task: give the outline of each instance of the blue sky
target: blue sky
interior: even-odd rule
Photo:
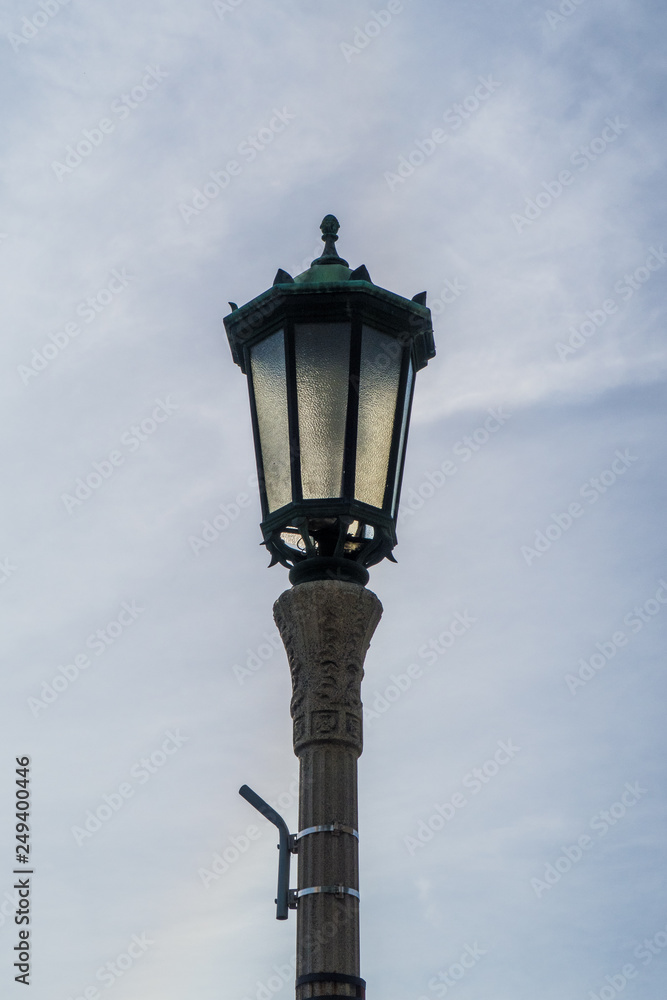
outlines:
[[[30,754],[33,802],[32,995],[36,1000],[268,999],[291,996],[295,920],[275,921],[276,836],[237,794],[246,782],[297,826],[289,674],[270,611],[289,580],[261,548],[247,392],[221,327],[230,300],[244,303],[270,286],[278,266],[297,274],[319,253],[319,222],[330,211],[340,219],[339,250],[353,268],[365,263],[375,283],[409,297],[426,288],[439,353],[417,379],[395,565],[374,567],[369,584],[386,608],[365,663],[365,749],[359,765],[363,975],[372,998],[656,999],[666,971],[664,658],[667,576],[663,523],[665,480],[665,10],[652,1],[458,3],[417,0],[378,4],[255,0],[95,4],[21,0],[0,10],[4,102],[0,253],[5,281],[2,383],[4,479],[0,581],[3,620],[1,975],[6,996],[23,995],[13,980],[13,759]],[[205,549],[192,543],[217,516],[220,529]],[[91,832],[84,823],[99,810],[105,819]]]

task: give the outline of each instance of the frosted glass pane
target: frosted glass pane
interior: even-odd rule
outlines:
[[[411,398],[414,375],[412,358],[409,363],[403,411],[401,418],[401,426],[398,453],[398,459],[394,487],[394,495],[392,507],[392,515],[394,515],[398,506],[399,495],[398,493],[403,459],[410,407]]]
[[[401,364],[402,348],[396,339],[365,326],[362,335],[355,491],[355,498],[382,509],[383,504],[394,422]]]
[[[291,487],[288,421],[284,343],[283,332],[279,331],[251,348],[251,367],[268,505],[270,513],[292,500]]]
[[[302,487],[304,499],[332,498],[341,497],[345,429],[347,412],[349,372],[350,326],[345,323],[319,323],[315,324],[296,324],[295,329],[295,351]]]

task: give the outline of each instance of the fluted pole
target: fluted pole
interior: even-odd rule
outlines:
[[[360,692],[364,658],[383,609],[377,597],[359,584],[330,580],[301,583],[281,595],[274,606],[274,616],[288,655],[293,687],[292,707],[294,750],[300,761],[299,800],[299,833],[315,827],[335,827],[303,834],[298,841],[298,875],[296,1000],[311,1000],[316,997],[363,997],[359,947],[357,760],[362,751],[362,706]]]

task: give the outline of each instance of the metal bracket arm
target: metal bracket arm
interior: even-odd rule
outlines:
[[[276,902],[277,906],[276,918],[280,920],[288,919],[288,909],[296,909],[299,898],[306,895],[320,893],[331,893],[342,899],[346,894],[360,899],[358,890],[341,885],[329,886],[319,886],[300,889],[290,889],[290,853],[298,853],[298,840],[308,835],[325,832],[336,835],[347,834],[359,839],[358,830],[337,822],[309,827],[294,835],[290,834],[285,820],[264,800],[247,785],[243,785],[239,790],[239,794],[279,829],[279,860],[277,894]]]
[[[277,897],[275,901],[277,905],[276,919],[283,920],[288,918],[288,910],[291,906],[289,885],[290,877],[290,854],[296,847],[296,838],[291,835],[284,819],[267,803],[248,786],[243,784],[238,793],[266,818],[279,829],[279,859],[277,893]]]

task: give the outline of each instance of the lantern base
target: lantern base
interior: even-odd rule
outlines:
[[[332,580],[355,583],[364,586],[368,583],[370,577],[367,569],[360,563],[350,559],[339,557],[316,556],[300,561],[290,569],[289,579],[293,586],[303,583],[319,580]]]

